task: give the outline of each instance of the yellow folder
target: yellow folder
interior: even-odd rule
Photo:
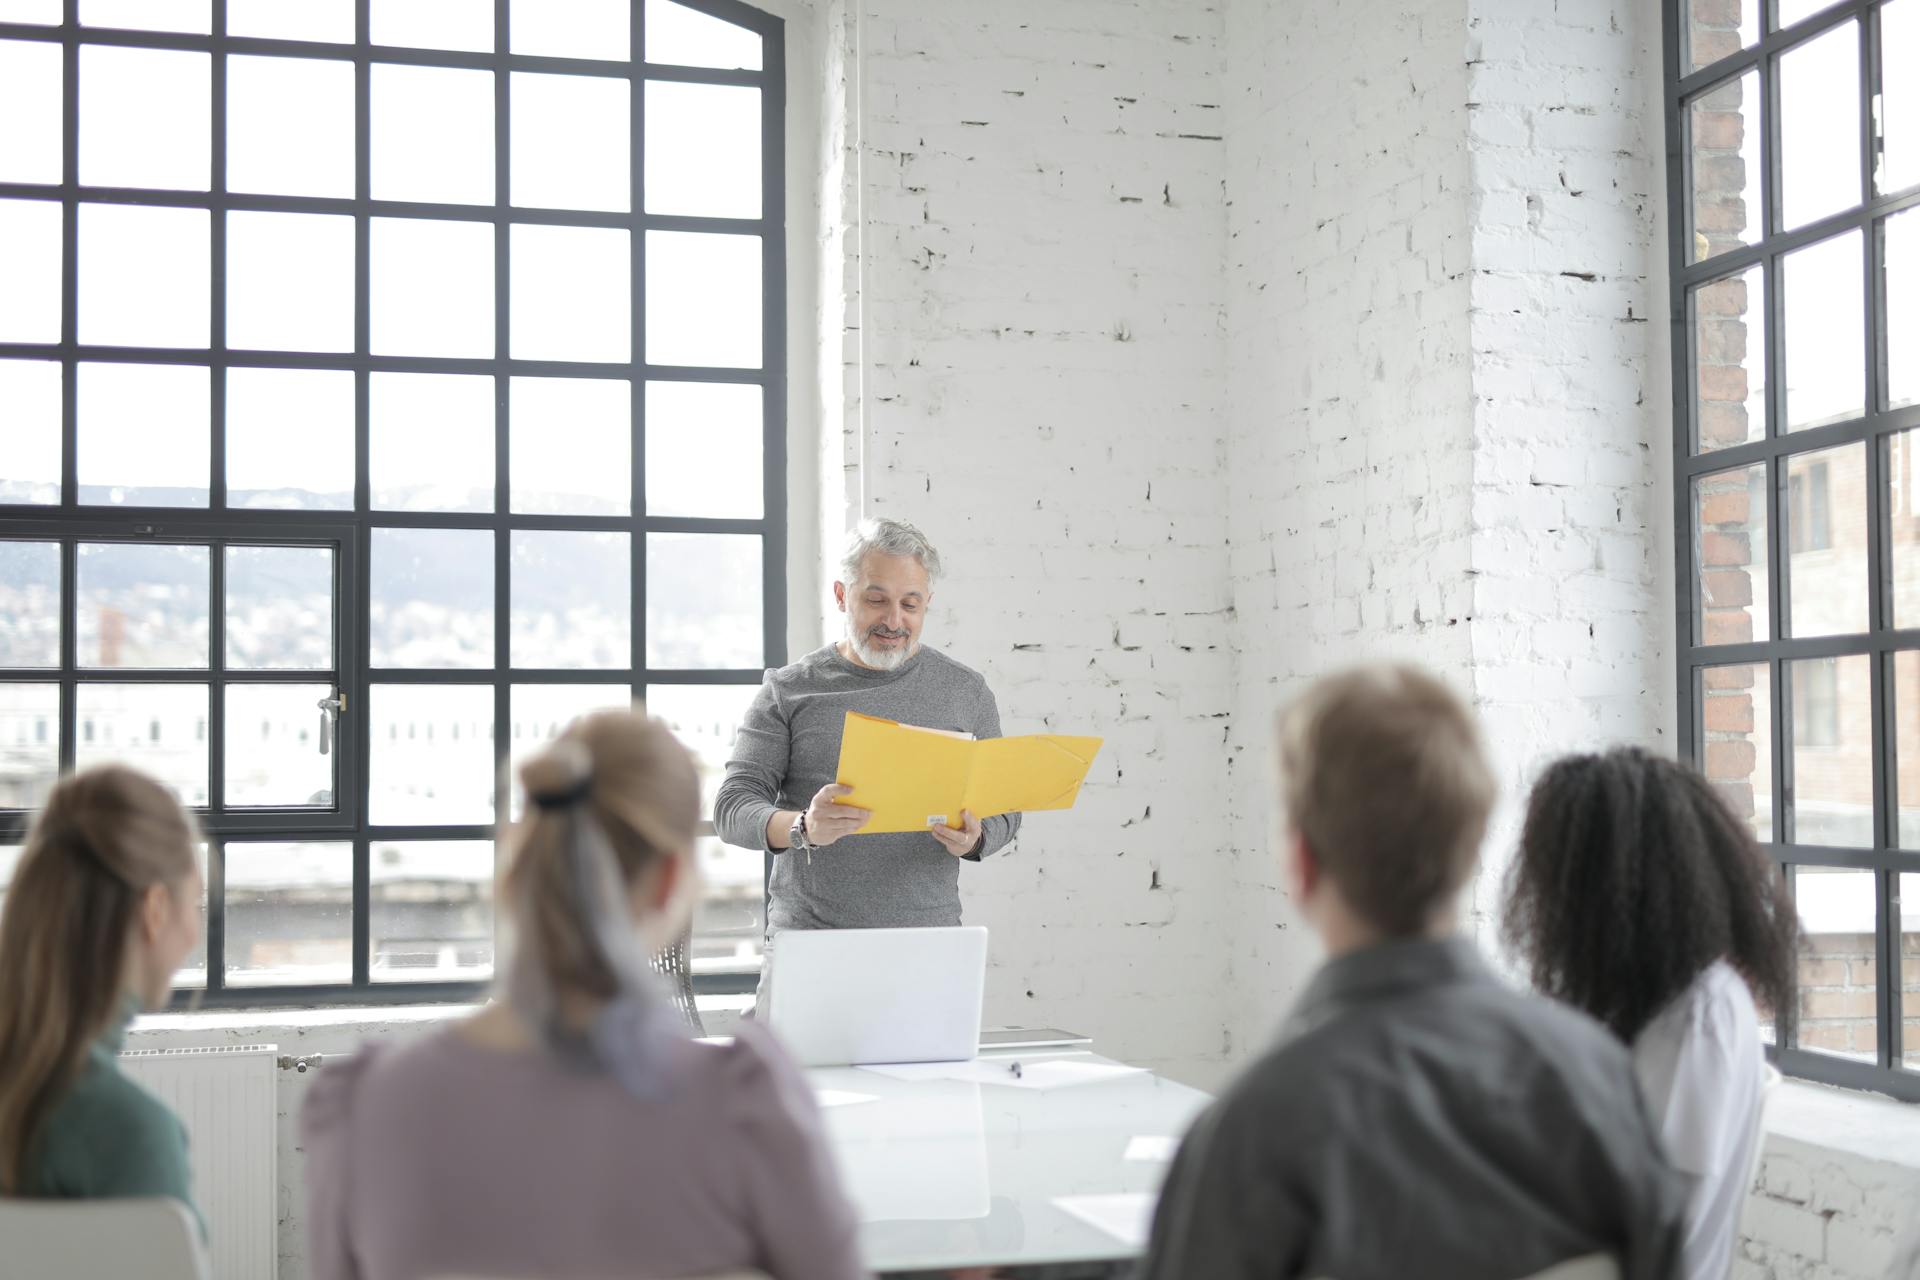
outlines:
[[[936,825],[960,826],[963,808],[979,819],[1006,813],[1070,808],[1102,743],[1102,738],[1043,734],[981,740],[847,712],[836,781],[854,790],[840,802],[873,812],[861,835],[927,830]]]

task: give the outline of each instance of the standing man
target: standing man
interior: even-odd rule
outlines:
[[[784,929],[959,925],[958,862],[979,860],[1007,846],[1020,826],[1018,813],[981,820],[963,811],[960,825],[910,833],[861,835],[867,812],[838,803],[848,790],[835,784],[845,715],[849,711],[986,739],[1001,735],[996,701],[981,675],[919,641],[941,563],[938,553],[918,529],[902,520],[867,519],[853,529],[834,586],[835,603],[846,619],[844,638],[767,675],[739,730],[715,804],[716,832],[729,844],[775,852],[761,990],[765,998],[773,940]]]

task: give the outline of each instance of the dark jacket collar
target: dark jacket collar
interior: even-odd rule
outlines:
[[[1456,936],[1443,939],[1413,939],[1382,942],[1329,960],[1319,969],[1301,997],[1289,1021],[1295,1031],[1307,1030],[1354,1006],[1412,991],[1462,983],[1493,984],[1498,982],[1471,940]]]

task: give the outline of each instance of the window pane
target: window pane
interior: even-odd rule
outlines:
[[[230,191],[350,198],[355,194],[355,68],[350,61],[234,55],[228,59],[227,186]]]
[[[27,809],[41,807],[58,776],[59,710],[60,689],[56,684],[0,683],[0,809]]]
[[[1799,1047],[1868,1063],[1878,1062],[1876,966],[1877,895],[1874,872],[1799,865],[1793,869],[1794,893],[1805,937],[1799,962],[1799,1024],[1795,1041]]]
[[[370,912],[371,978],[374,982],[411,981],[483,981],[493,973],[494,848],[489,841],[375,841],[370,850]]]
[[[1884,284],[1886,292],[1886,360],[1889,407],[1896,408],[1920,402],[1920,211],[1910,211],[1884,220]]]
[[[622,669],[631,668],[631,538],[627,533],[514,531],[512,537],[511,664],[516,668]]]
[[[206,945],[206,925],[208,913],[207,869],[208,861],[208,845],[201,841],[196,846],[195,862],[200,875],[199,916],[196,943],[173,976],[172,984],[175,989],[197,989],[206,987],[207,968]]]
[[[1770,633],[1769,586],[1767,571],[1767,484],[1765,463],[1699,477],[1694,483],[1695,561],[1700,570],[1695,596],[1700,613],[1701,642],[1710,645],[1768,639]]]
[[[619,60],[624,61],[631,57],[630,0],[572,0],[560,5],[548,0],[513,0],[510,37],[512,53],[526,55]]]
[[[133,543],[81,543],[77,550],[76,587],[77,663],[84,668],[207,668],[209,664],[210,549],[206,546]]]
[[[63,0],[0,0],[0,21],[49,26],[58,25],[63,21]]]
[[[492,822],[495,767],[493,752],[494,695],[491,686],[463,685],[435,686],[373,685],[369,694],[370,768],[369,818],[377,825],[440,824],[483,824]]]
[[[82,45],[79,56],[79,177],[82,184],[98,186],[164,188],[204,191],[210,190],[211,57],[207,53]]]
[[[1777,19],[1773,26],[1772,30],[1781,30],[1834,4],[1836,0],[1779,0]]]
[[[350,983],[352,979],[352,845],[343,842],[258,843],[228,841],[225,846],[225,927],[226,983],[231,986],[277,986]]]
[[[59,502],[62,473],[61,427],[62,415],[62,366],[50,361],[0,360],[0,405],[5,405],[4,418],[7,447],[0,451],[0,503],[52,504]]]
[[[693,920],[690,959],[695,973],[753,973],[759,970],[765,927],[764,855],[759,851],[730,846],[714,837],[701,837],[695,848],[702,872],[702,895]]]
[[[61,571],[59,543],[53,542],[0,540],[0,668],[51,668],[60,666]]]
[[[494,354],[493,228],[490,224],[429,220],[375,218],[371,220],[372,346],[378,354],[489,358]]]
[[[665,64],[755,70],[762,70],[762,41],[759,34],[668,0],[646,0],[645,23],[646,54],[648,61]]]
[[[238,349],[317,351],[352,351],[354,343],[353,287],[355,251],[354,219],[349,216],[236,211],[228,214],[228,346]]]
[[[45,41],[0,41],[0,118],[9,122],[7,128],[0,132],[0,181],[58,184],[63,179],[62,119],[62,91],[64,82],[61,44]]]
[[[322,509],[351,510],[354,504],[354,374],[343,370],[306,370],[236,367],[228,369],[226,401],[228,505],[237,508]]]
[[[481,375],[447,375],[375,372],[371,375],[370,400],[372,506],[378,510],[413,511],[492,511],[495,506],[495,378]]]
[[[1700,722],[1703,728],[1702,770],[1714,787],[1726,798],[1735,813],[1751,823],[1757,839],[1764,843],[1773,841],[1772,719],[1770,678],[1766,664],[1742,664],[1702,668]]]
[[[1765,379],[1766,320],[1763,268],[1757,265],[1743,273],[1704,285],[1694,291],[1692,308],[1695,350],[1695,409],[1700,453],[1764,439],[1767,429]]]
[[[302,0],[297,4],[289,4],[284,0],[228,0],[227,27],[229,35],[350,44],[355,38],[354,0]]]
[[[630,233],[623,229],[567,227],[518,224],[512,227],[511,264],[511,345],[514,358],[627,363],[632,357],[631,323]]]
[[[1786,406],[1788,431],[1797,430],[1860,417],[1864,409],[1865,357],[1862,248],[1861,234],[1854,230],[1785,256],[1782,262],[1784,299]]]
[[[1894,726],[1896,769],[1895,786],[1897,810],[1896,843],[1906,850],[1920,850],[1920,651],[1906,650],[1892,654],[1894,689]]]
[[[374,64],[371,70],[371,191],[374,199],[486,204],[494,202],[494,87],[492,71]]]
[[[761,216],[761,90],[751,87],[702,85],[660,81],[646,82],[645,186],[647,213],[756,218]]]
[[[494,534],[483,530],[374,529],[372,544],[370,631],[370,663],[376,667],[425,668],[491,667],[494,650]]]
[[[207,210],[92,204],[79,207],[78,276],[79,336],[83,343],[106,345],[205,348],[209,343],[210,222]]]
[[[232,684],[226,688],[225,803],[231,807],[260,806],[332,808],[334,802],[334,750],[320,753],[320,702],[335,694],[331,684],[275,684]]]
[[[54,343],[61,339],[61,206],[55,201],[0,200],[0,341]]]
[[[84,363],[79,365],[77,395],[78,437],[77,477],[80,503],[136,506],[205,507],[209,500],[209,373],[205,367],[191,366]]]
[[[80,768],[107,761],[122,762],[147,772],[172,790],[185,805],[204,806],[208,801],[208,765],[207,736],[209,692],[205,684],[81,683],[75,692],[79,738],[76,748],[76,765]]]
[[[511,85],[511,203],[517,206],[625,212],[631,207],[630,168],[630,83],[624,78],[515,73]]]
[[[79,15],[83,26],[164,31],[204,35],[211,33],[210,0],[82,0]]]
[[[663,669],[764,668],[762,542],[759,536],[652,533],[647,535],[647,665]]]
[[[658,231],[646,232],[647,362],[662,365],[758,368],[761,363],[761,242],[759,237]]]
[[[1688,71],[1697,70],[1758,41],[1760,23],[1759,0],[1687,0],[1685,25],[1688,53]]]
[[[1855,443],[1829,450],[1789,456],[1786,522],[1790,603],[1789,632],[1794,637],[1860,633],[1868,630],[1865,444]]]
[[[649,382],[646,388],[646,506],[649,515],[740,518],[760,518],[764,513],[763,474],[764,409],[762,388],[757,385],[705,383]]]
[[[1886,459],[1888,519],[1890,533],[1891,591],[1894,627],[1902,629],[1920,627],[1920,457],[1915,457],[1920,438],[1910,431],[1889,436]]]
[[[1899,943],[1902,976],[1903,1046],[1904,1067],[1909,1070],[1920,1070],[1920,874],[1907,873],[1898,878],[1898,894],[1901,904]]]
[[[1851,21],[1780,56],[1782,229],[1790,230],[1862,202],[1859,136],[1861,105],[1858,23]]]
[[[1920,58],[1920,0],[1893,0],[1882,8],[1881,29],[1883,79],[1879,105],[1883,147],[1879,159],[1878,191],[1890,193],[1920,183],[1920,85],[1909,72]]]
[[[1742,246],[1757,243],[1762,235],[1760,92],[1758,72],[1748,72],[1691,100],[1687,117],[1693,190],[1693,238],[1689,249],[1691,261],[1700,261]]]
[[[225,549],[225,633],[227,666],[237,670],[295,669],[328,671],[333,665],[334,595],[334,552],[328,547],[276,546],[230,546]]]
[[[5,899],[17,866],[23,852],[23,846],[0,844],[0,915],[3,915]],[[4,798],[0,798],[0,807],[5,807]]]
[[[493,0],[372,0],[370,32],[373,45],[380,45],[490,52],[494,50]]]
[[[627,710],[633,705],[630,685],[518,685],[512,687],[508,774],[512,793],[511,815],[516,821],[525,810],[519,771],[525,762],[554,740],[575,720],[599,710]]]
[[[624,379],[555,378],[514,378],[511,382],[511,505],[514,512],[551,514],[622,515],[630,513],[632,435],[631,383]]]
[[[732,685],[651,685],[646,688],[646,711],[665,722],[696,758],[701,780],[703,818],[712,819],[714,795],[723,778],[736,733],[760,687],[759,683]]]
[[[1870,712],[1870,658],[1862,654],[1848,657],[1810,659],[1785,663],[1791,704],[1792,784],[1787,833],[1789,842],[1814,845],[1865,847],[1873,845]]]

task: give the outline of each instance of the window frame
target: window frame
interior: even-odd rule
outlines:
[[[56,202],[62,210],[61,338],[57,343],[0,342],[0,358],[47,361],[62,367],[61,486],[58,505],[0,504],[0,538],[61,542],[61,668],[0,670],[0,680],[60,684],[60,772],[71,770],[77,747],[76,686],[91,680],[143,681],[144,670],[79,671],[75,662],[74,546],[85,541],[337,540],[335,671],[350,706],[336,733],[338,820],[313,820],[314,812],[209,814],[220,793],[223,716],[209,703],[209,808],[194,810],[208,830],[207,988],[176,993],[175,1007],[367,1006],[475,1000],[491,983],[470,981],[371,982],[372,846],[390,840],[493,839],[507,812],[503,793],[494,825],[389,827],[368,821],[372,685],[484,684],[493,687],[495,776],[502,776],[511,746],[511,690],[515,685],[606,684],[642,697],[648,685],[753,685],[786,660],[787,457],[786,85],[783,19],[737,0],[674,0],[683,6],[753,31],[762,38],[762,71],[728,70],[647,62],[645,0],[631,0],[629,60],[607,61],[510,53],[511,0],[493,0],[494,48],[488,53],[376,46],[369,39],[372,0],[357,0],[352,43],[228,36],[225,0],[211,0],[211,35],[80,27],[79,0],[65,0],[60,27],[0,22],[0,39],[54,43],[63,49],[61,183],[0,182],[0,197]],[[202,508],[83,507],[78,500],[76,387],[79,364],[98,360],[205,367],[211,380],[208,506]],[[210,346],[184,349],[128,348],[78,342],[77,223],[82,202],[210,210]],[[225,984],[224,841],[281,838],[353,841],[351,984],[234,987]],[[206,192],[98,187],[79,183],[79,52],[82,44],[212,53],[210,184]],[[355,496],[351,511],[228,509],[225,442],[226,370],[244,367],[347,370],[355,379]],[[354,347],[350,353],[238,351],[226,347],[226,214],[247,211],[346,214],[355,226]],[[226,55],[263,55],[344,61],[354,66],[355,194],[350,198],[229,193],[226,183]],[[374,372],[478,373],[495,379],[495,499],[491,512],[377,512],[371,506],[369,385]],[[494,650],[491,666],[470,669],[370,669],[369,569],[374,528],[480,530],[494,536]],[[626,516],[516,515],[510,504],[509,378],[530,376],[623,378],[632,386],[632,503]],[[491,206],[377,200],[370,198],[371,71],[376,62],[494,72],[495,192]],[[373,218],[478,221],[494,228],[494,355],[485,358],[374,355],[371,350],[370,259]],[[627,668],[551,670],[511,666],[510,555],[514,531],[621,531],[630,538],[632,651]],[[511,356],[509,307],[511,227],[529,224],[622,229],[629,232],[631,351],[627,362],[597,364]],[[630,91],[630,209],[620,214],[511,205],[511,73],[530,71],[627,79]],[[655,381],[743,384],[763,388],[762,515],[756,518],[666,517],[646,514],[646,386]],[[731,669],[654,669],[645,662],[648,533],[750,534],[761,538],[762,667]],[[753,87],[761,91],[761,210],[755,219],[648,214],[644,202],[645,84],[654,81]],[[646,234],[650,229],[757,237],[761,247],[761,359],[758,369],[656,365],[646,362]],[[215,550],[209,668],[171,677],[206,682],[218,698],[224,675],[221,555]],[[701,995],[752,991],[757,974],[695,974]],[[33,813],[0,810],[0,843],[21,843]],[[313,681],[312,673],[266,673],[269,680]]]
[[[1703,757],[1702,672],[1712,667],[1757,663],[1769,673],[1773,837],[1761,844],[1793,888],[1795,866],[1868,870],[1875,875],[1876,1065],[1783,1044],[1798,1016],[1797,972],[1794,1008],[1781,1011],[1781,1046],[1768,1046],[1768,1056],[1788,1074],[1920,1102],[1920,1071],[1904,1069],[1899,876],[1920,871],[1920,854],[1898,843],[1894,662],[1897,653],[1920,649],[1920,629],[1895,630],[1891,624],[1892,515],[1888,479],[1890,441],[1920,424],[1920,404],[1888,410],[1883,221],[1920,204],[1920,186],[1882,196],[1876,191],[1874,105],[1882,84],[1881,14],[1887,0],[1839,0],[1783,29],[1776,26],[1779,0],[1758,0],[1762,34],[1756,43],[1697,70],[1687,71],[1688,0],[1663,0],[1663,35],[1672,387],[1678,724],[1680,756],[1697,762]],[[1860,655],[1870,658],[1870,745],[1874,840],[1868,849],[1805,845],[1787,841],[1792,803],[1791,660]],[[1788,253],[1857,229],[1862,239],[1865,413],[1843,421],[1789,433],[1784,430],[1784,305],[1781,261]],[[1788,459],[1856,442],[1865,444],[1868,629],[1858,634],[1797,638],[1785,635],[1790,613]],[[1860,107],[1861,197],[1843,210],[1789,231],[1780,231],[1782,209],[1779,57],[1855,19],[1860,25]],[[1769,633],[1744,643],[1704,644],[1694,530],[1693,482],[1701,476],[1763,464],[1768,468],[1766,521]],[[1695,287],[1738,276],[1758,265],[1767,283],[1762,303],[1767,429],[1761,439],[1695,453],[1695,338],[1691,302]],[[1691,100],[1757,69],[1760,170],[1758,181],[1760,233],[1755,243],[1691,262],[1694,208],[1687,111]]]

